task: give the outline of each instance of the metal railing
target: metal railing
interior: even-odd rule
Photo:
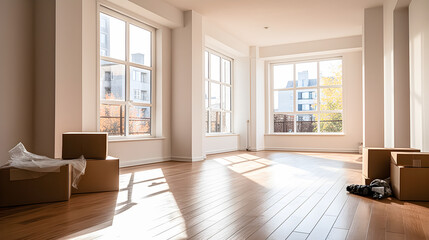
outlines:
[[[291,120],[287,121],[274,121],[274,132],[294,132],[294,127],[295,121]],[[296,121],[297,126],[296,127],[296,131],[299,132],[314,132],[317,127],[318,121]],[[320,123],[331,123],[334,125],[342,126],[342,120],[321,120]]]

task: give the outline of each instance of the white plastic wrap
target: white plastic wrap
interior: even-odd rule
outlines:
[[[79,159],[67,160],[62,160],[54,159],[34,154],[27,151],[22,143],[19,143],[13,148],[9,151],[10,159],[7,166],[30,171],[35,172],[43,173],[52,172],[58,172],[61,166],[69,164],[72,166],[73,175],[72,186],[77,189],[78,183],[81,177],[85,172],[86,164],[86,160],[82,155]],[[29,175],[28,179],[34,178],[34,176],[42,176],[43,174],[33,174]],[[15,178],[11,174],[11,179]],[[21,175],[18,179],[23,179]],[[10,173],[13,174],[13,172]]]

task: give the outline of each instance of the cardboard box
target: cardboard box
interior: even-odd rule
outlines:
[[[60,167],[60,171],[47,173],[40,177],[31,179],[19,180],[11,181],[11,172],[15,171],[17,176],[32,175],[33,172],[14,168],[6,168],[0,169],[0,207],[50,202],[62,201],[66,201],[70,198],[71,188],[71,167],[68,163],[67,165]]]
[[[414,153],[412,152],[392,152],[391,155],[391,159],[397,166],[418,167],[429,167],[429,153],[423,152]]]
[[[78,158],[82,155],[87,159],[96,159],[103,160],[107,158],[108,154],[108,134],[104,132],[69,132],[63,134],[62,159],[74,159]]]
[[[363,154],[362,167],[362,173],[366,178],[375,179],[385,179],[390,177],[390,170],[391,152],[420,152],[420,149],[406,148],[364,148]]]
[[[419,201],[429,201],[429,189],[427,185],[429,182],[429,167],[413,167],[397,165],[396,163],[400,162],[407,165],[409,161],[404,159],[409,159],[411,156],[407,154],[406,156],[402,157],[402,153],[398,153],[396,154],[392,154],[392,160],[390,164],[391,178],[391,186],[394,194],[396,198],[400,200]],[[426,159],[422,161],[423,165],[427,165],[429,161],[426,157]],[[420,158],[423,156],[419,154]],[[398,158],[402,159],[398,161]]]
[[[72,188],[72,194],[83,193],[88,193],[110,191],[119,191],[119,159],[112,157],[107,157],[107,160],[101,160],[87,159],[87,163],[84,176],[83,174],[78,184],[78,189]]]
[[[362,174],[362,183],[360,184],[365,185],[370,185],[370,183],[375,179],[371,179],[366,177]]]

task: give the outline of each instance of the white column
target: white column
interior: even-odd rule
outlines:
[[[172,132],[172,157],[174,160],[195,161],[203,159],[203,138],[204,134],[203,129],[203,82],[203,43],[202,16],[194,11],[188,11],[184,13],[184,27],[173,29],[172,62],[172,122],[171,126]]]
[[[363,45],[363,72],[364,114],[364,134],[363,138],[364,146],[369,147],[384,147],[384,96],[383,45],[383,7],[364,9]]]

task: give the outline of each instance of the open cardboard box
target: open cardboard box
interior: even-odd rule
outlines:
[[[385,179],[390,177],[390,166],[391,152],[420,152],[420,149],[408,148],[364,148],[363,154],[362,169],[362,173],[366,178],[371,179]]]
[[[20,180],[10,180],[14,176],[30,176],[34,174],[34,172],[13,168],[4,168],[0,169],[0,207],[50,202],[61,201],[66,201],[70,198],[71,188],[71,166],[68,164],[64,166],[61,166],[59,172],[54,172],[44,173],[43,176],[37,178]]]
[[[429,201],[429,189],[428,185],[429,181],[429,153],[409,153],[391,152],[391,159],[390,167],[391,175],[391,184],[394,195],[400,200],[421,201]]]

